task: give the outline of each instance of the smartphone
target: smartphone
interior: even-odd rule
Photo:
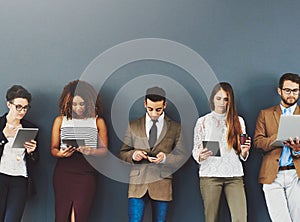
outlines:
[[[146,154],[149,158],[149,159],[153,160],[157,159],[156,155],[152,153],[148,153]]]
[[[154,160],[158,159],[156,158],[158,157],[149,157],[149,159]]]

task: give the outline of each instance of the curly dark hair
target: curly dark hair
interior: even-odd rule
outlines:
[[[99,94],[95,91],[94,87],[88,83],[84,81],[79,80],[76,80],[69,82],[64,88],[60,97],[59,102],[59,106],[60,114],[67,117],[68,119],[72,119],[73,114],[72,109],[73,98],[76,96],[80,96],[84,101],[86,106],[84,114],[86,118],[100,116],[102,113],[101,102]]]

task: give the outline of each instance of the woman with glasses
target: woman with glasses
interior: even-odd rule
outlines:
[[[20,128],[36,128],[31,122],[23,119],[30,107],[31,95],[26,89],[19,85],[14,85],[7,91],[6,96],[8,111],[9,112],[0,117],[0,171],[0,221],[11,222],[20,222],[23,214],[23,212],[28,194],[34,192],[34,188],[32,174],[32,169],[39,158],[37,147],[37,142],[33,140],[25,142],[24,148],[12,148],[13,141],[19,127]]]
[[[199,165],[200,187],[201,194],[204,202],[204,207],[205,217],[207,222],[213,222],[218,220],[218,213],[220,198],[223,190],[230,210],[232,222],[241,221],[247,222],[247,211],[246,202],[243,179],[243,168],[240,160],[246,161],[248,157],[251,142],[250,137],[246,137],[245,145],[241,140],[240,135],[246,133],[244,120],[238,116],[236,109],[233,90],[230,84],[222,81],[213,88],[210,98],[210,102],[211,112],[199,118],[194,129],[194,146],[192,154],[194,158]],[[218,141],[220,150],[220,156],[214,156],[208,144],[205,148],[203,141]]]
[[[54,120],[52,131],[52,139],[51,152],[53,156],[58,158],[54,173],[55,210],[55,221],[58,222],[74,221],[79,222],[84,222],[88,221],[89,213],[96,190],[96,178],[97,172],[89,163],[86,158],[89,156],[99,156],[105,154],[107,151],[108,142],[106,125],[101,115],[101,106],[99,96],[91,85],[84,81],[76,80],[67,84],[64,88],[59,101],[60,115]]]

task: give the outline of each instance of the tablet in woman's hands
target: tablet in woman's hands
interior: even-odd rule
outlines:
[[[12,148],[25,148],[24,145],[25,142],[31,142],[29,141],[34,140],[38,132],[38,128],[19,128],[18,131],[17,131],[13,141]]]
[[[202,141],[203,147],[203,148],[207,148],[209,150],[213,152],[213,156],[221,156],[220,152],[220,148],[219,143],[218,141]]]
[[[77,148],[80,146],[84,146],[85,144],[85,140],[83,139],[62,139],[62,143],[68,147],[72,147]]]

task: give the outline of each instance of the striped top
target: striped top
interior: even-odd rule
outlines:
[[[66,145],[62,143],[63,138],[64,139],[84,139],[86,147],[87,146],[89,146],[93,148],[97,148],[98,140],[98,132],[96,122],[96,118],[76,119],[67,119],[64,115],[61,127],[61,147],[63,147]]]

